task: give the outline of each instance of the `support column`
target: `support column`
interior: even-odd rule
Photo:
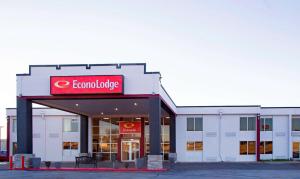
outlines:
[[[20,154],[32,154],[33,150],[32,130],[32,101],[30,100],[19,97],[17,97],[17,153]]]
[[[161,101],[159,96],[154,96],[149,98],[149,123],[150,143],[150,152],[148,156],[148,160],[147,167],[150,169],[159,169],[163,168],[162,164],[161,145]]]
[[[80,153],[88,153],[88,116],[81,115],[80,118]]]
[[[176,117],[175,115],[171,115],[170,118],[170,153],[176,153]]]
[[[158,96],[154,96],[154,97],[149,98],[149,124],[150,142],[150,155],[160,155],[161,153],[161,101],[159,97]]]
[[[260,161],[260,114],[257,115],[256,124],[256,161]]]

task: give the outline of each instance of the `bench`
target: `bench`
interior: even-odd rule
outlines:
[[[96,158],[88,156],[78,156],[80,157],[75,157],[76,162],[75,164],[75,168],[79,168],[79,164],[94,164],[94,167],[97,168],[97,162]]]

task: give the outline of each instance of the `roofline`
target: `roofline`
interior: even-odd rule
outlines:
[[[88,70],[92,68],[90,67],[97,66],[113,66],[117,68],[115,69],[119,69],[123,67],[121,66],[144,66],[144,74],[159,74],[161,77],[161,73],[157,71],[153,72],[148,72],[146,68],[146,63],[117,63],[113,64],[66,64],[48,65],[29,65],[29,73],[20,74],[16,74],[16,76],[30,76],[31,74],[31,68],[36,67],[55,67],[57,71],[61,69],[61,67],[80,67],[80,66],[84,67]]]
[[[300,108],[300,107],[260,107],[263,109],[277,108],[283,108],[281,109],[290,108]]]
[[[201,107],[262,107],[259,105],[227,105],[219,106],[215,105],[217,106],[176,106],[179,108],[185,108],[192,107],[190,108]]]
[[[161,83],[161,86],[164,91],[167,95],[168,97],[176,108],[178,107],[169,94],[163,86]]]
[[[205,107],[261,107],[263,109],[268,109],[277,108],[286,109],[291,108],[289,109],[298,108],[296,109],[300,108],[300,107],[262,107],[258,105],[226,105],[222,106],[175,106],[178,108],[189,108],[189,107],[193,108],[200,107],[198,108]],[[57,108],[43,107],[34,107],[31,109],[55,109]],[[18,108],[9,107],[11,108],[4,108],[7,110],[13,110]]]
[[[32,107],[32,109],[55,109],[57,108],[44,107]],[[7,110],[13,110],[18,108],[4,108]],[[59,110],[58,108],[57,110]]]
[[[296,106],[292,107],[263,107],[260,105],[224,105],[222,106],[176,106],[179,108],[186,108],[190,107],[192,108],[196,107],[194,108],[199,107],[199,108],[204,107],[260,107],[262,109],[267,109],[276,108],[281,109],[279,108],[284,109],[286,109],[291,108],[289,109],[296,108],[300,108],[300,107],[294,107]]]

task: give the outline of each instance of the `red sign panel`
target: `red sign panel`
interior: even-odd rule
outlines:
[[[141,122],[132,122],[120,121],[119,124],[119,130],[120,132],[118,133],[123,134],[137,133],[141,133]]]
[[[55,95],[78,94],[123,94],[124,77],[121,75],[113,75],[109,76],[51,76],[50,79],[50,91],[51,95]]]

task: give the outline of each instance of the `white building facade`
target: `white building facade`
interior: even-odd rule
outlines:
[[[7,108],[7,118],[9,122],[9,154],[20,153],[33,153],[44,161],[72,161],[81,153],[102,154],[104,160],[110,160],[113,154],[117,155],[118,160],[127,162],[146,155],[161,160],[168,160],[169,153],[176,154],[178,162],[202,162],[280,160],[298,160],[300,149],[300,108],[292,107],[232,106],[176,106],[161,84],[159,72],[146,72],[146,64],[107,64],[103,65],[62,65],[30,66],[29,74],[17,74],[17,109]],[[50,108],[32,108],[32,103],[41,104]],[[68,80],[73,80],[72,84],[74,89],[68,89],[70,84]],[[55,89],[57,84],[60,89]],[[112,75],[120,78],[116,79]]]

